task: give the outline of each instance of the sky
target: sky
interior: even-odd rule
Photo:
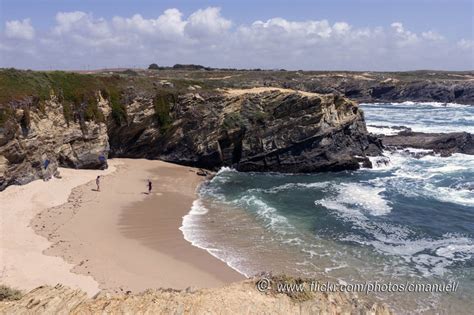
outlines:
[[[0,67],[12,67],[28,69],[72,69],[76,70],[123,67],[146,67],[151,63],[168,66],[178,63],[191,63],[214,67],[321,70],[397,71],[425,69],[442,70],[474,70],[474,0],[286,0],[248,0],[230,1],[174,0],[0,0]]]

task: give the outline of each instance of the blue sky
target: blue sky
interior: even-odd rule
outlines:
[[[162,64],[194,62],[212,66],[311,69],[390,70],[407,70],[429,68],[461,70],[473,69],[473,0],[380,0],[268,1],[202,1],[198,0],[176,1],[64,0],[0,0],[0,40],[0,66],[26,67],[35,69],[46,68],[73,68],[145,65],[155,61]],[[177,9],[168,15],[164,14],[167,9]],[[160,16],[172,18],[159,20]],[[136,13],[141,18],[132,18]]]

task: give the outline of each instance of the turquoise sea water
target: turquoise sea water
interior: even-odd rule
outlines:
[[[447,283],[454,280],[459,283],[456,293],[377,293],[377,297],[391,305],[400,313],[419,312],[431,313],[436,310],[447,313],[468,314],[474,309],[472,298],[474,294],[474,156],[455,154],[450,157],[427,155],[420,158],[415,157],[421,150],[410,149],[384,153],[388,163],[376,163],[382,158],[373,158],[374,169],[320,174],[284,174],[240,173],[230,169],[222,169],[211,182],[201,187],[199,200],[196,200],[190,213],[184,217],[182,230],[186,238],[195,245],[204,248],[242,273],[249,276],[265,271],[325,279],[335,282],[385,282],[400,283],[408,281],[427,283]],[[466,131],[474,133],[474,106],[430,103],[404,103],[400,104],[362,104],[369,130],[379,133],[393,133],[392,126],[407,126],[416,131]]]

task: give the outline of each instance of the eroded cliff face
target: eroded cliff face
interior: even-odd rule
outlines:
[[[42,109],[31,105],[28,101],[15,105],[15,116],[4,124],[0,140],[0,190],[11,184],[23,184],[38,178],[48,179],[55,174],[58,165],[75,168],[104,168],[111,143],[111,155],[119,157],[143,157],[216,170],[223,166],[230,166],[242,171],[308,172],[352,170],[362,166],[371,167],[367,155],[377,155],[381,153],[381,143],[367,133],[362,112],[355,103],[345,98],[331,94],[324,95],[276,88],[255,88],[238,90],[216,90],[200,94],[189,93],[178,96],[164,93],[151,96],[131,90],[122,96],[123,116],[114,115],[112,105],[98,91],[95,116],[101,120],[86,120],[80,104],[72,114],[66,114],[65,104],[53,95]]]
[[[109,147],[106,123],[99,123],[91,121],[83,121],[76,119],[68,122],[65,117],[63,106],[53,94],[42,111],[33,107],[31,98],[16,104],[13,118],[9,120],[2,126],[0,134],[0,190],[3,190],[6,186],[14,184],[24,184],[36,179],[48,179],[55,175],[59,175],[57,169],[58,165],[75,168],[88,168],[93,169],[106,167],[104,159],[108,156]]]
[[[381,143],[367,133],[362,112],[355,103],[345,98],[331,94],[325,95],[273,88],[256,88],[239,90],[224,90],[217,93],[202,95],[189,93],[169,102],[169,115],[172,122],[165,128],[157,121],[151,100],[135,99],[127,109],[128,123],[120,126],[109,120],[109,135],[113,155],[124,157],[138,157],[157,158],[171,162],[211,169],[217,169],[223,166],[231,166],[240,171],[311,172],[358,169],[361,163],[370,164],[366,156],[381,154]]]

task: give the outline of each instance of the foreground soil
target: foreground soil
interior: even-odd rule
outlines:
[[[109,314],[113,313],[134,314],[296,314],[393,314],[385,305],[365,303],[352,296],[340,293],[316,293],[296,295],[291,296],[270,291],[263,293],[258,291],[255,286],[256,278],[231,284],[221,288],[217,288],[194,290],[190,288],[182,291],[172,290],[149,290],[139,294],[132,294],[110,295],[106,293],[102,293],[92,298],[88,298],[86,293],[58,285],[54,287],[46,286],[35,289],[25,295],[19,301],[0,302],[0,314],[23,314],[27,313],[58,314]]]

